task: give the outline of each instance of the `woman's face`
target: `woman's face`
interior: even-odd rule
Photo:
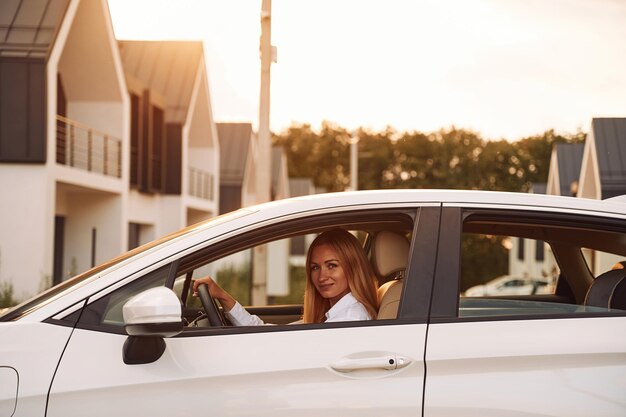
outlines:
[[[311,254],[310,266],[312,283],[323,298],[329,299],[331,307],[345,295],[350,292],[348,281],[338,256],[334,250],[330,245],[323,244],[314,248]]]

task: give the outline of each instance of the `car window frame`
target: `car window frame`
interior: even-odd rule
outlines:
[[[129,286],[137,285],[144,280],[150,280],[154,274],[160,271],[165,271],[164,286],[167,288],[169,283],[174,281],[172,275],[176,269],[177,261],[176,259],[167,258],[160,261],[140,270],[93,294],[67,309],[45,320],[45,323],[71,327],[84,330],[88,330],[114,334],[127,335],[123,325],[115,325],[107,323],[94,323],[89,320],[85,320],[84,314],[92,305],[110,297],[120,290]]]
[[[83,307],[78,311],[123,287],[143,278],[151,272],[169,265],[171,269],[166,285],[171,289],[177,276],[182,273],[187,258],[204,251],[210,252],[210,256],[202,262],[207,263],[232,253],[279,238],[287,237],[329,227],[359,223],[374,223],[376,218],[380,216],[381,221],[389,221],[390,214],[408,217],[412,223],[413,233],[403,292],[397,318],[389,320],[376,320],[314,324],[298,324],[286,326],[248,326],[221,328],[199,328],[189,332],[184,332],[174,337],[189,337],[213,334],[232,334],[327,328],[368,326],[377,325],[427,323],[430,293],[434,271],[434,252],[423,253],[418,249],[428,246],[436,246],[436,241],[432,241],[424,231],[434,217],[436,225],[435,236],[438,234],[439,222],[438,216],[441,209],[441,203],[428,202],[396,205],[370,205],[362,207],[336,208],[330,212],[326,209],[300,213],[287,219],[279,218],[268,219],[263,225],[230,234],[213,243],[208,242],[190,247],[166,259],[162,259],[118,282],[91,295]],[[76,328],[107,333],[126,335],[124,326],[105,324],[94,325],[76,322],[75,316],[81,312],[73,311],[71,317],[53,318],[46,320],[50,323],[64,325],[74,324]],[[416,303],[402,302],[413,293]],[[420,261],[428,264],[426,268],[418,268]],[[420,300],[427,300],[428,303],[416,305]],[[290,227],[295,227],[290,233],[284,232]],[[418,244],[416,240],[417,235],[421,236]],[[410,278],[416,274],[417,278]]]

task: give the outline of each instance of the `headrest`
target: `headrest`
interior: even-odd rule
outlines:
[[[600,275],[595,279],[588,291],[585,300],[585,305],[614,309],[626,310],[626,269],[611,270]]]
[[[409,242],[405,236],[400,234],[388,231],[380,231],[374,237],[372,243],[372,262],[374,271],[380,279],[406,269],[409,255],[409,250],[410,246]]]

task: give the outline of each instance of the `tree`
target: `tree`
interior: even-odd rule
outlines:
[[[345,145],[341,140],[348,137],[348,131],[327,123],[323,123],[320,133],[314,132],[309,124],[292,126],[285,132],[274,137],[274,144],[282,146],[287,154],[289,177],[303,177],[312,178],[316,186],[323,187],[328,191],[342,191],[349,181],[346,176],[346,168],[348,164],[348,155],[346,155]]]
[[[346,129],[327,123],[323,123],[320,132],[314,132],[309,124],[292,126],[284,132],[274,136],[274,145],[282,146],[287,155],[289,176],[312,178],[316,186],[325,188],[328,192],[342,191],[350,184],[350,148],[348,140],[351,136],[351,132]],[[391,131],[373,133],[360,129],[357,133],[360,139],[359,145],[359,189],[371,189],[384,187],[382,174],[392,157],[392,144],[389,138]]]
[[[525,168],[524,177],[527,183],[546,182],[548,176],[550,160],[553,147],[558,143],[580,143],[584,141],[586,137],[585,133],[580,131],[570,135],[558,135],[553,130],[549,130],[540,135],[532,136],[522,139],[515,143],[519,158],[525,162]]]
[[[359,163],[358,184],[358,189],[375,189],[388,188],[385,183],[384,172],[388,169],[393,158],[393,143],[391,139],[395,132],[390,129],[377,133],[360,129],[357,133],[360,139],[358,146]],[[347,150],[349,153],[349,146]]]

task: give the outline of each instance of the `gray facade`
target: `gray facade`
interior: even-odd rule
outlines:
[[[560,195],[565,196],[575,196],[577,187],[573,187],[573,184],[577,183],[579,179],[581,170],[584,147],[583,143],[576,144],[564,143],[556,144],[556,151],[558,162],[558,171],[560,182]]]

